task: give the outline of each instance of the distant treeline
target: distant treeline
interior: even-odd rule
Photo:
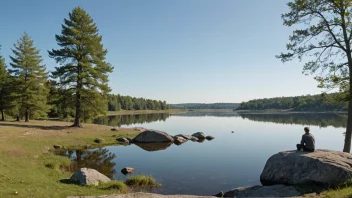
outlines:
[[[183,104],[171,104],[171,108],[176,109],[234,109],[238,107],[240,105],[237,103],[213,103],[209,104],[201,103],[185,103]]]
[[[324,100],[322,95],[311,95],[291,97],[282,97],[270,98],[251,100],[247,102],[242,102],[236,110],[257,110],[278,109],[292,109],[298,111],[332,111],[334,110],[343,111],[347,110],[348,106],[348,102],[332,102],[326,98],[331,98],[335,95],[331,94],[327,94],[329,95],[325,95]]]
[[[143,98],[139,98],[128,96],[123,96],[119,95],[109,94],[108,97],[108,109],[109,111],[130,110],[165,110],[169,109],[169,105],[164,101],[147,99]]]

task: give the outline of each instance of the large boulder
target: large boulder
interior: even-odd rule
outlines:
[[[278,153],[269,158],[260,177],[261,183],[264,185],[283,184],[294,185],[319,184],[331,186],[336,186],[341,185],[350,179],[352,174],[352,154],[342,152],[325,150],[318,150],[314,152],[287,151]]]
[[[301,194],[296,188],[292,186],[278,185],[275,185],[271,186],[260,186],[240,187],[227,192],[222,196],[224,197],[291,197],[300,196]]]
[[[70,179],[71,182],[81,185],[98,185],[101,181],[102,183],[111,181],[109,178],[97,171],[93,169],[85,168],[81,168],[72,175]]]
[[[204,139],[207,137],[203,134],[205,133],[199,132],[195,133],[191,136],[198,138],[199,139]]]
[[[172,142],[174,141],[173,137],[164,132],[155,130],[147,130],[143,132],[142,132],[135,137],[133,141],[139,143],[155,143],[168,142]]]

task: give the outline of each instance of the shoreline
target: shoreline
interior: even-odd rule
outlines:
[[[128,110],[112,111],[108,111],[107,116],[124,115],[132,115],[149,114],[165,113],[170,114],[180,114],[189,112],[187,110],[179,109],[170,109],[168,110]]]

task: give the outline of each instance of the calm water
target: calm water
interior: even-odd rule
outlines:
[[[295,149],[295,145],[300,141],[304,126],[310,126],[312,132],[315,136],[317,148],[336,150],[342,150],[344,139],[343,133],[346,120],[346,115],[330,114],[299,114],[271,115],[267,114],[257,115],[251,114],[241,115],[234,113],[201,113],[192,112],[185,114],[174,115],[160,114],[129,116],[114,116],[96,120],[95,123],[115,126],[142,127],[161,130],[173,135],[182,133],[188,135],[201,131],[208,135],[215,136],[214,140],[201,143],[189,141],[179,146],[175,145],[161,145],[151,148],[140,147],[136,145],[124,146],[111,146],[100,149],[72,152],[71,156],[77,166],[86,166],[94,168],[114,179],[126,179],[120,170],[125,167],[135,167],[135,174],[151,175],[164,186],[155,192],[165,194],[182,194],[211,195],[222,191],[226,191],[236,187],[260,184],[259,177],[267,159],[272,155],[280,151]]]

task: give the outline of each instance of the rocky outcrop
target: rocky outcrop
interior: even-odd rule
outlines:
[[[111,181],[109,178],[104,175],[93,169],[86,168],[82,168],[76,172],[71,176],[70,180],[73,184],[74,183],[81,185],[98,185],[100,181],[101,182],[107,182]]]
[[[205,133],[199,132],[195,133],[191,136],[198,138],[199,139],[204,139],[207,137],[203,134]]]
[[[136,136],[133,140],[134,142],[141,143],[155,143],[168,142],[172,142],[174,141],[173,137],[164,132],[155,130],[147,130],[143,132],[142,132]]]
[[[133,173],[134,172],[134,168],[128,167],[126,167],[122,169],[121,172],[122,173],[125,175],[130,174],[128,173]]]
[[[191,140],[192,138],[192,136],[180,134],[177,135],[173,137],[181,137],[187,140]]]
[[[272,186],[260,186],[240,187],[232,190],[225,193],[224,193],[223,197],[289,197],[300,196],[301,194],[296,188],[292,186],[278,185],[274,185]]]
[[[278,153],[269,158],[260,177],[261,183],[264,185],[282,184],[293,185],[319,184],[331,186],[337,186],[341,185],[350,179],[352,174],[352,154],[342,152],[325,150],[318,150],[314,152],[287,151]]]

